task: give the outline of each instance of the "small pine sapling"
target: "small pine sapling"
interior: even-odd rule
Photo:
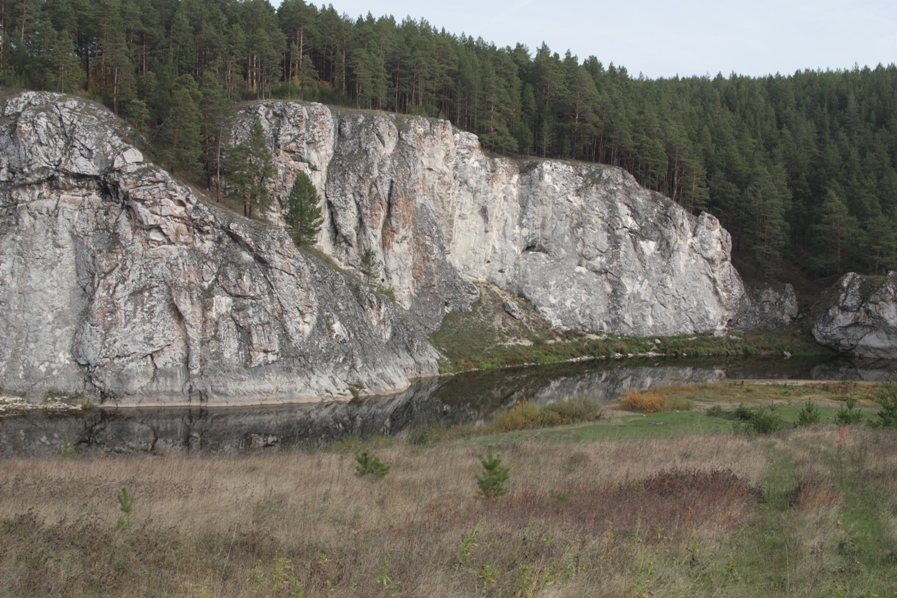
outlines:
[[[897,428],[897,374],[890,380],[884,381],[882,389],[879,392],[877,399],[881,409],[878,413],[878,425],[885,428]]]
[[[821,418],[820,410],[815,405],[812,400],[808,399],[804,407],[800,411],[798,415],[798,426],[807,426],[817,424],[820,422]]]
[[[488,445],[487,452],[487,456],[477,455],[485,471],[482,475],[475,476],[478,486],[484,497],[491,498],[506,494],[508,491],[507,482],[509,478],[509,468],[501,465],[501,456],[492,454],[492,445]]]
[[[848,396],[846,400],[846,407],[842,407],[835,415],[834,421],[839,424],[844,425],[853,425],[861,423],[863,419],[863,415],[862,411],[855,409],[857,401],[854,397]]]
[[[360,269],[365,285],[375,291],[379,286],[379,281],[381,270],[381,265],[373,250],[369,248],[364,251],[361,257],[360,264]]]
[[[383,464],[379,457],[369,451],[368,448],[363,451],[355,454],[355,458],[358,463],[356,467],[356,476],[361,477],[370,474],[376,477],[381,478],[388,474],[391,466]]]

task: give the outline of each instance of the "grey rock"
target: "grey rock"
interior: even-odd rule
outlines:
[[[525,321],[527,319],[518,306],[515,302],[511,301],[503,302],[503,308],[505,312],[515,319],[519,321]]]
[[[884,277],[866,277],[850,272],[840,279],[831,292],[831,296],[823,312],[818,315],[812,327],[812,332],[817,341],[840,352],[862,357],[882,359],[897,359],[897,272],[891,271]]]
[[[526,298],[552,326],[641,336],[678,334],[722,328],[736,315],[746,291],[730,260],[731,239],[715,217],[705,213],[694,217],[668,199],[640,187],[632,176],[616,167],[545,160],[517,161],[486,156],[476,136],[455,129],[448,121],[332,109],[316,104],[265,102],[244,109],[233,131],[239,140],[257,118],[266,130],[277,171],[271,190],[282,206],[297,172],[306,172],[320,191],[326,215],[318,246],[346,268],[357,268],[364,250],[373,249],[383,266],[383,284],[391,288],[399,304],[429,329],[436,329],[447,311],[466,309],[477,294],[469,280],[486,280]]]
[[[770,282],[752,285],[745,285],[745,292],[738,312],[733,322],[734,326],[743,329],[766,328],[777,328],[789,325],[796,321],[799,311],[797,297],[791,284]]]
[[[34,397],[75,393],[128,404],[162,404],[173,402],[228,404],[350,397],[350,385],[371,394],[402,390],[412,379],[437,374],[437,356],[416,325],[357,281],[300,254],[282,229],[252,222],[199,202],[190,190],[147,161],[124,137],[109,111],[85,101],[56,94],[28,92],[8,100],[0,115],[0,308],[0,387]]]

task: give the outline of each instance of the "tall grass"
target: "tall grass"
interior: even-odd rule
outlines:
[[[0,479],[0,595],[19,596],[483,596],[888,596],[897,594],[897,435],[892,430],[814,426],[767,436],[721,435],[607,442],[501,444],[502,463],[510,468],[509,493],[491,500],[480,499],[475,480],[483,448],[460,442],[423,447],[396,442],[379,446],[376,453],[391,466],[389,475],[377,481],[355,475],[354,445],[312,453],[258,453],[239,458],[177,456],[3,461]],[[133,498],[129,526],[119,526],[121,487]]]

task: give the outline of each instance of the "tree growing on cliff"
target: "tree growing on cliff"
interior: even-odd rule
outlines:
[[[267,186],[267,179],[274,175],[271,154],[260,121],[256,120],[252,126],[248,136],[229,151],[226,160],[228,195],[243,203],[245,215],[251,218],[255,207],[263,210],[270,205],[270,197]]]
[[[372,249],[368,248],[362,254],[360,262],[360,270],[365,284],[374,291],[379,287],[379,281],[381,270],[381,265],[375,253]]]
[[[316,189],[307,175],[303,172],[299,172],[294,182],[289,195],[285,220],[296,247],[306,247],[311,245],[315,242],[323,221],[322,212],[319,206],[319,197]]]

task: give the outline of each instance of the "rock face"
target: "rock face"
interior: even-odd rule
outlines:
[[[33,396],[74,392],[132,403],[199,401],[233,403],[348,396],[351,388],[385,393],[407,387],[410,379],[437,373],[437,353],[390,302],[349,278],[299,254],[284,231],[245,220],[198,202],[191,191],[145,160],[139,151],[125,142],[110,113],[87,102],[48,93],[24,93],[8,101],[0,114],[0,281],[0,387]]]
[[[357,279],[298,252],[281,228],[250,221],[198,201],[190,190],[144,159],[107,110],[88,102],[56,94],[28,92],[11,98],[0,108],[0,388],[34,397],[71,392],[136,404],[198,401],[219,404],[322,398],[402,390],[415,378],[436,374],[438,355],[422,335],[438,328],[446,312],[467,309],[479,294],[472,280],[488,281],[527,298],[553,326],[636,335],[667,335],[724,327],[744,303],[744,286],[729,260],[730,236],[711,215],[691,216],[667,199],[639,187],[631,176],[618,168],[540,160],[518,161],[486,156],[475,136],[455,130],[449,122],[330,109],[316,104],[265,102],[244,109],[233,130],[238,140],[258,118],[263,126],[277,166],[271,192],[280,202],[268,216],[275,224],[298,171],[306,171],[322,194],[326,215],[318,246],[344,269],[358,268],[362,253],[371,248],[383,266],[381,284],[395,296],[395,303],[366,289]]]
[[[789,325],[797,319],[799,311],[797,297],[791,284],[784,283],[768,283],[756,285],[746,285],[742,302],[733,324],[742,329],[765,328],[776,328]]]
[[[447,310],[464,309],[475,291],[463,278],[488,281],[526,297],[553,326],[644,336],[687,333],[723,327],[736,313],[745,292],[740,278],[730,262],[730,236],[711,215],[692,216],[667,199],[639,187],[632,176],[619,168],[543,160],[517,161],[486,156],[474,135],[455,130],[449,122],[338,110],[314,104],[264,102],[245,109],[234,131],[238,140],[258,118],[267,134],[277,169],[271,195],[284,200],[298,171],[306,172],[322,193],[327,218],[318,242],[345,267],[357,267],[363,252],[372,248],[383,265],[383,282],[393,289],[398,303],[430,328],[436,328]]]
[[[817,317],[812,329],[813,334],[818,342],[841,352],[863,357],[886,359],[897,359],[897,272],[892,271],[885,277],[864,277],[854,273],[845,274],[835,286],[828,304],[823,312]]]

